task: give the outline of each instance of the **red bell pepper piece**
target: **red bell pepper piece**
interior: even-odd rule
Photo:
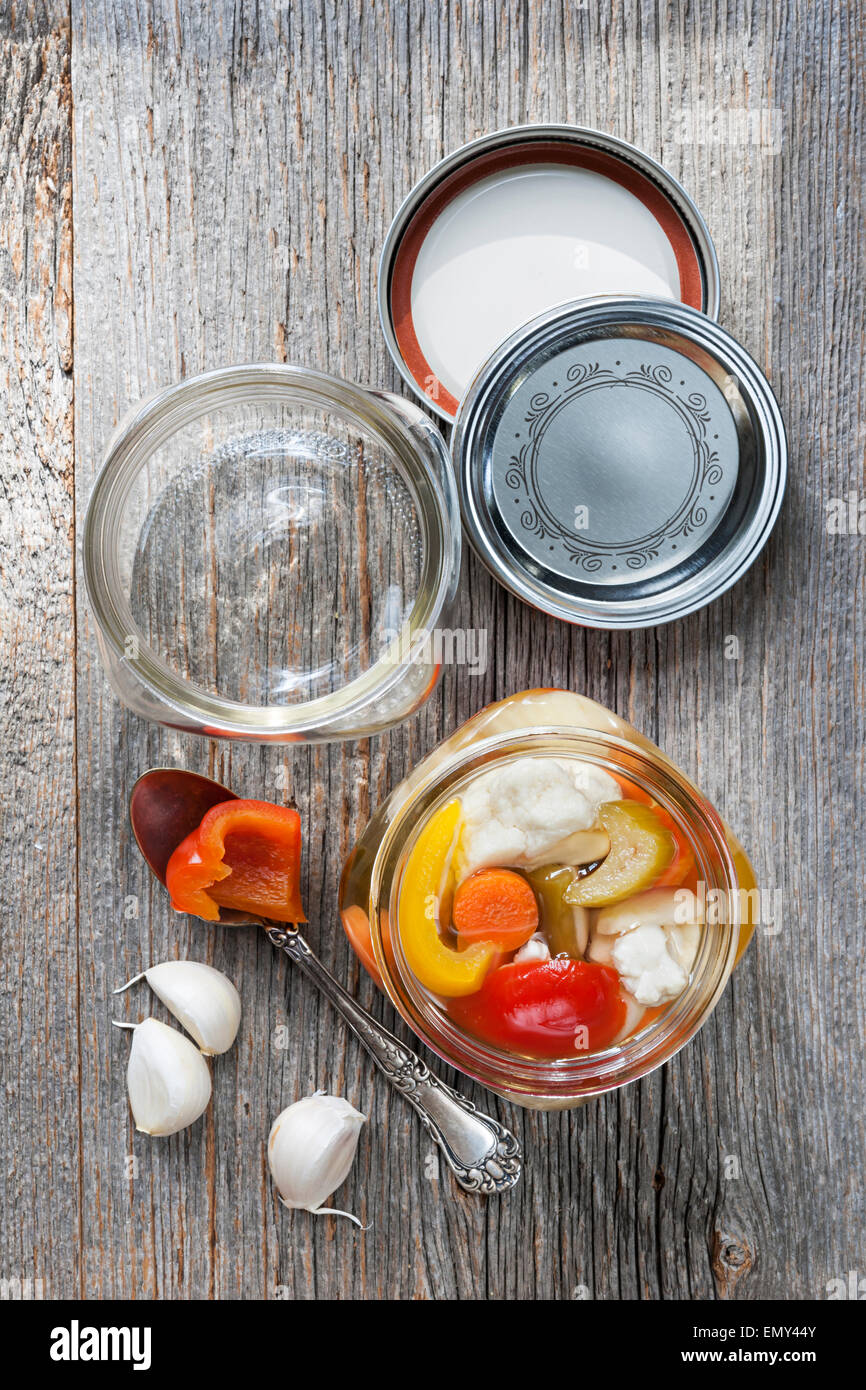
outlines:
[[[592,962],[555,957],[545,962],[510,963],[490,972],[477,993],[449,1001],[449,1012],[464,1028],[491,1044],[525,1055],[541,1058],[564,1058],[608,1046],[623,1026],[626,1011],[616,970]]]
[[[234,799],[212,806],[199,825],[174,851],[166,869],[166,882],[174,910],[191,913],[210,921],[218,921],[220,906],[249,912],[279,921],[296,923],[305,921],[299,894],[301,831],[299,812],[262,801]]]

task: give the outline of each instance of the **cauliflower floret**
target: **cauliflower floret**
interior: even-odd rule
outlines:
[[[529,868],[548,862],[557,862],[557,850],[574,833],[589,829],[597,823],[599,802],[621,798],[620,789],[614,779],[601,770],[580,762],[527,757],[481,774],[462,796],[463,825],[458,856],[458,876],[462,878],[479,869],[499,865],[514,865]]]
[[[611,964],[620,971],[628,988],[633,989],[619,960],[627,958],[633,977],[641,976],[643,993],[634,988],[637,999],[646,1004],[654,1004],[676,996],[684,988],[697,956],[703,921],[703,911],[694,893],[684,888],[651,889],[603,909],[596,917],[588,957],[602,964]],[[659,954],[655,967],[650,963],[645,967],[646,979],[639,969],[639,950],[659,951],[659,932],[665,940],[665,955]],[[642,933],[635,948],[623,944]],[[661,994],[656,993],[656,987],[665,991]]]
[[[576,789],[580,791],[597,807],[604,802],[622,799],[622,792],[616,780],[602,769],[592,764],[577,761],[558,760],[560,765],[570,777]]]
[[[669,951],[667,935],[662,927],[654,924],[644,924],[624,933],[616,938],[611,949],[612,960],[626,987],[640,1003],[654,1005],[679,996],[689,980],[686,972]]]

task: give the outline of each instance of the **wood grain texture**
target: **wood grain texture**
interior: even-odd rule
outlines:
[[[2,436],[13,598],[2,679],[8,683],[5,832],[13,848],[41,832],[49,869],[36,859],[4,924],[4,1003],[14,1029],[9,1066],[18,1122],[6,1174],[25,1219],[3,1259],[49,1281],[50,1292],[143,1298],[825,1298],[827,1281],[864,1267],[862,884],[863,537],[828,532],[828,502],[863,490],[863,35],[854,6],[793,1],[640,5],[529,3],[210,4],[72,0],[71,109],[64,105],[65,28],[46,11],[25,12],[2,71],[4,100],[0,333],[9,409]],[[488,630],[490,663],[483,678],[452,668],[422,713],[400,730],[369,743],[292,751],[208,745],[147,727],[121,711],[105,686],[84,603],[75,630],[77,719],[73,722],[68,300],[65,296],[70,140],[73,154],[75,507],[79,526],[105,442],[126,408],[153,387],[231,360],[284,359],[399,390],[374,311],[377,254],[396,206],[433,161],[468,138],[506,124],[550,119],[610,129],[662,160],[696,198],[716,241],[722,271],[722,321],[754,355],[778,391],[789,432],[792,476],[781,520],[765,553],[744,581],[707,610],[671,627],[631,635],[572,630],[515,602],[466,556],[455,624]],[[350,955],[335,915],[340,863],[371,809],[415,760],[485,701],[537,683],[580,689],[633,721],[699,782],[751,849],[762,888],[780,892],[779,933],[760,933],[700,1037],[658,1074],[571,1114],[540,1116],[493,1104],[526,1147],[526,1179],[505,1202],[484,1204],[432,1174],[429,1140],[329,1011],[257,934],[177,925],[130,844],[125,805],[130,783],[148,765],[171,761],[216,775],[242,793],[278,796],[288,784],[307,826],[305,897],[313,941],[328,966],[389,1024],[394,1017]],[[109,1026],[111,1016],[143,1017],[152,1001],[109,991],[150,961],[187,953],[212,962],[238,982],[245,1010],[238,1046],[214,1064],[214,1102],[202,1124],[165,1142],[133,1135],[123,1082],[128,1040]],[[373,1223],[371,1231],[279,1210],[267,1177],[263,1140],[278,1109],[320,1085],[344,1094],[371,1117],[340,1204]],[[46,1009],[62,1050],[44,1057]],[[46,194],[38,149],[56,151]],[[21,545],[23,506],[38,541]],[[52,1125],[52,1154],[31,1169]]]
[[[0,17],[0,566],[3,593],[0,611],[0,837],[3,871],[0,899],[0,1016],[4,1105],[0,1161],[4,1238],[0,1275],[6,1292],[39,1296],[75,1285],[79,1206],[79,1087],[81,1041],[78,1031],[76,864],[77,806],[74,705],[74,551],[71,347],[71,148],[68,26],[59,7],[36,5],[28,12]]]

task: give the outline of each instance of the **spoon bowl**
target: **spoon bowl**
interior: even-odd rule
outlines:
[[[129,810],[131,826],[140,852],[156,878],[165,886],[167,866],[173,852],[186,836],[196,829],[207,812],[215,805],[238,798],[234,792],[207,777],[181,769],[163,767],[149,770],[137,780],[130,795]],[[263,925],[265,921],[233,909],[219,907],[219,923],[226,925]]]

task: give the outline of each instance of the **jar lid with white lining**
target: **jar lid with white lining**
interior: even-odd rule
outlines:
[[[633,146],[605,133],[569,125],[531,125],[506,129],[474,140],[442,160],[415,186],[395,216],[384,245],[379,270],[379,308],[384,334],[398,369],[413,391],[446,421],[451,421],[477,370],[515,329],[556,305],[599,294],[645,295],[688,304],[715,319],[719,305],[719,273],[713,242],[698,209],[677,181],[658,163]]]

